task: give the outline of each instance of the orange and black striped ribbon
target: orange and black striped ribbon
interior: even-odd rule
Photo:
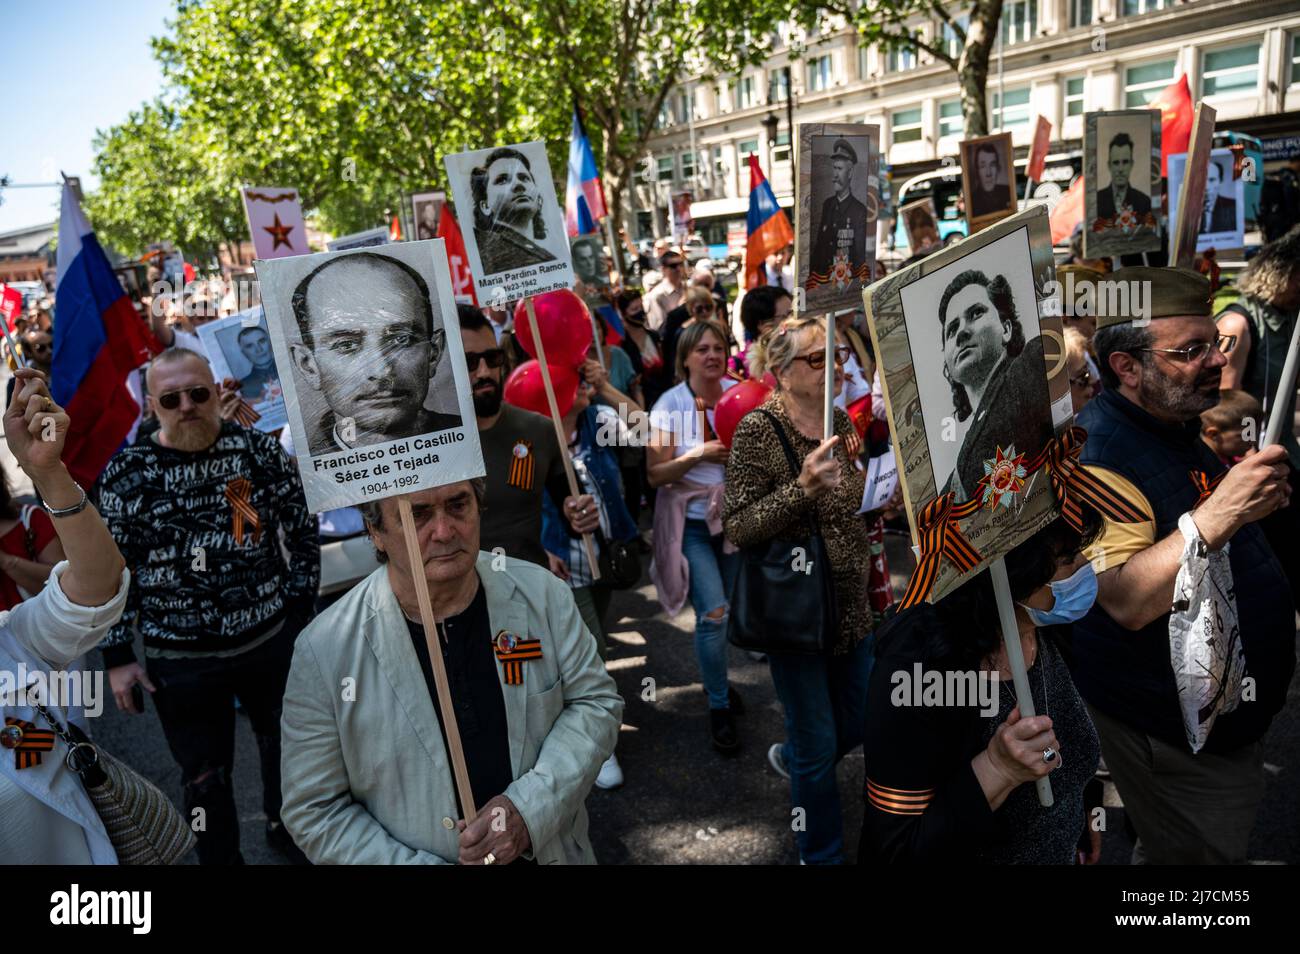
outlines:
[[[531,491],[533,486],[535,463],[531,442],[527,441],[520,441],[528,450],[522,457],[513,455],[507,479],[507,484],[525,491]]]
[[[5,726],[16,726],[22,733],[21,739],[15,747],[15,765],[18,770],[40,765],[42,758],[42,753],[54,749],[55,733],[51,730],[38,729],[31,723],[12,717],[5,717]]]
[[[935,789],[911,790],[898,789],[880,785],[868,778],[866,782],[866,793],[869,804],[877,809],[890,814],[917,816],[922,815],[935,796]]]
[[[542,658],[541,639],[520,639],[513,650],[504,650],[498,645],[494,645],[494,651],[503,668],[506,684],[511,685],[520,685],[522,681],[522,661]]]
[[[261,414],[254,409],[250,404],[241,397],[240,401],[236,408],[234,416],[236,421],[246,428],[252,428],[255,424],[261,418]]]
[[[917,519],[920,542],[918,563],[909,581],[900,609],[906,609],[923,601],[932,589],[943,557],[949,558],[961,573],[969,572],[981,561],[981,555],[961,532],[958,521],[977,512],[982,504],[979,498],[972,498],[959,505],[953,503],[954,495],[950,492],[941,495],[923,507]]]
[[[1073,426],[1047,443],[1027,466],[1027,472],[1032,473],[1042,467],[1046,469],[1056,499],[1063,517],[1077,531],[1083,531],[1081,500],[1087,503],[1112,522],[1125,523],[1139,523],[1146,519],[1141,510],[1086,469],[1078,460],[1087,436],[1084,428]]]
[[[704,432],[702,436],[702,441],[706,442],[717,440],[717,435],[708,419],[707,412],[708,408],[703,397],[696,396],[694,400],[699,417],[702,422]]]
[[[246,526],[251,530],[254,544],[260,542],[260,518],[257,511],[251,504],[251,482],[241,476],[229,482],[225,490],[225,495],[232,508],[232,532],[238,545],[242,547]]]
[[[1198,508],[1212,494],[1227,472],[1226,470],[1212,479],[1203,471],[1190,471],[1189,475],[1198,492],[1198,498],[1192,509]]]

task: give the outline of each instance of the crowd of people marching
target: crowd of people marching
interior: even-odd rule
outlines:
[[[590,789],[625,785],[615,748],[623,703],[604,665],[614,590],[650,582],[669,619],[690,605],[701,686],[700,729],[722,757],[741,751],[743,698],[728,678],[733,595],[744,552],[816,531],[824,542],[837,634],[823,654],[767,654],[786,736],[767,745],[766,768],[789,780],[792,805],[806,813],[794,835],[803,863],[845,862],[844,817],[863,813],[859,862],[1095,863],[1100,855],[1099,776],[1113,779],[1137,839],[1135,861],[1243,863],[1264,787],[1262,738],[1284,702],[1294,667],[1300,532],[1291,495],[1300,472],[1300,445],[1288,426],[1281,445],[1254,451],[1266,409],[1293,419],[1296,405],[1269,409],[1300,305],[1300,227],[1262,248],[1230,287],[1188,270],[1074,261],[1066,266],[1080,285],[1110,277],[1152,283],[1152,321],[1067,313],[1064,346],[1073,410],[1088,437],[1081,459],[1127,521],[1085,504],[1020,544],[1005,560],[1036,713],[1026,718],[1005,681],[994,713],[971,706],[912,707],[895,702],[892,674],[924,668],[1011,676],[991,583],[984,573],[941,600],[898,611],[882,544],[888,527],[906,531],[900,495],[870,501],[866,464],[890,451],[879,376],[862,312],[838,316],[830,369],[824,321],[793,314],[793,276],[782,253],[764,263],[762,284],[732,299],[706,263],[691,268],[680,248],[661,242],[640,279],[605,292],[623,328],[616,345],[602,323],[558,439],[549,419],[504,402],[505,379],[524,355],[508,309],[458,307],[486,477],[414,495],[418,544],[439,634],[425,633],[395,499],[312,516],[290,451],[295,434],[265,434],[241,422],[238,382],[215,379],[195,330],[228,309],[208,287],[143,303],[160,351],[132,384],[144,407],[143,420],[92,488],[79,488],[59,461],[69,417],[50,397],[52,303],[36,305],[14,329],[27,366],[13,372],[4,420],[8,448],[35,488],[35,500],[15,500],[0,480],[0,670],[104,669],[118,709],[139,715],[148,695],[179,770],[201,864],[242,862],[233,770],[237,705],[257,738],[267,841],[298,863],[594,862],[583,804]],[[116,863],[129,857],[59,749],[84,717],[75,705],[21,708],[6,701],[0,771],[0,863]],[[1251,693],[1194,748],[1186,737],[1168,651],[1170,610],[1185,546],[1198,547],[1231,579]],[[379,569],[341,596],[319,597],[322,540],[365,531],[376,548]],[[761,380],[769,392],[723,442],[714,410],[728,390]],[[835,768],[858,745],[866,753],[861,806],[841,805]],[[822,440],[825,375],[837,386],[833,437]],[[446,704],[451,705],[467,772],[453,771]],[[437,693],[429,652],[442,647],[451,697]],[[1034,782],[1050,776],[1056,804],[1039,806]],[[636,438],[639,415],[649,414],[649,439]]]

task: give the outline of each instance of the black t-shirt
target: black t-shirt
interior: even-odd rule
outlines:
[[[504,403],[501,415],[492,428],[479,431],[486,472],[487,491],[480,526],[480,550],[491,551],[499,546],[507,556],[547,566],[546,554],[541,542],[543,494],[549,493],[559,512],[563,513],[563,501],[568,495],[568,484],[553,425],[548,418]]]
[[[480,583],[476,597],[463,612],[444,621],[446,639],[442,652],[475,806],[480,807],[492,798],[503,793],[514,780],[510,755],[508,725],[504,700],[497,672],[485,592]],[[443,734],[444,745],[450,757],[424,626],[407,619],[408,630]]]

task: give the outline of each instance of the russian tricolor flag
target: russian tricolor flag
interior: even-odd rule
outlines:
[[[64,183],[57,253],[57,278],[50,391],[56,403],[64,407],[71,418],[63,459],[74,480],[90,488],[131,430],[141,409],[126,387],[126,376],[150,359],[153,349],[149,332],[114,273],[69,184]]]
[[[766,257],[787,247],[794,242],[794,234],[788,218],[780,208],[769,183],[764,176],[758,163],[757,155],[751,154],[748,158],[751,176],[751,181],[747,222],[747,242],[745,258],[745,276],[744,287],[748,289],[764,283],[764,268]]]
[[[566,190],[566,227],[570,237],[598,231],[598,221],[608,214],[602,187],[592,150],[579,116],[575,107],[573,118]]]

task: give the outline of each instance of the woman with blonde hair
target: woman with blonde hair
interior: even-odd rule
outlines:
[[[809,517],[815,517],[829,557],[838,613],[837,637],[824,655],[798,655],[769,652],[770,673],[784,709],[787,742],[773,745],[767,755],[774,770],[791,781],[793,804],[806,810],[806,827],[796,835],[802,863],[836,864],[842,862],[843,838],[836,769],[839,759],[862,741],[867,685],[872,663],[872,624],[866,581],[871,548],[862,514],[867,483],[859,458],[861,442],[848,414],[836,407],[833,437],[822,441],[825,375],[833,372],[836,392],[842,387],[849,346],[836,345],[833,369],[827,369],[824,321],[790,317],[749,348],[751,377],[772,373],[777,385],[763,405],[746,415],[734,431],[723,509],[726,537],[738,547],[753,548],[775,540],[804,537]],[[793,471],[784,446],[788,444],[800,466]]]
[[[708,288],[693,284],[686,288],[683,304],[669,312],[662,330],[665,360],[669,367],[676,367],[676,350],[683,330],[699,321],[713,321],[716,314],[716,302]]]

